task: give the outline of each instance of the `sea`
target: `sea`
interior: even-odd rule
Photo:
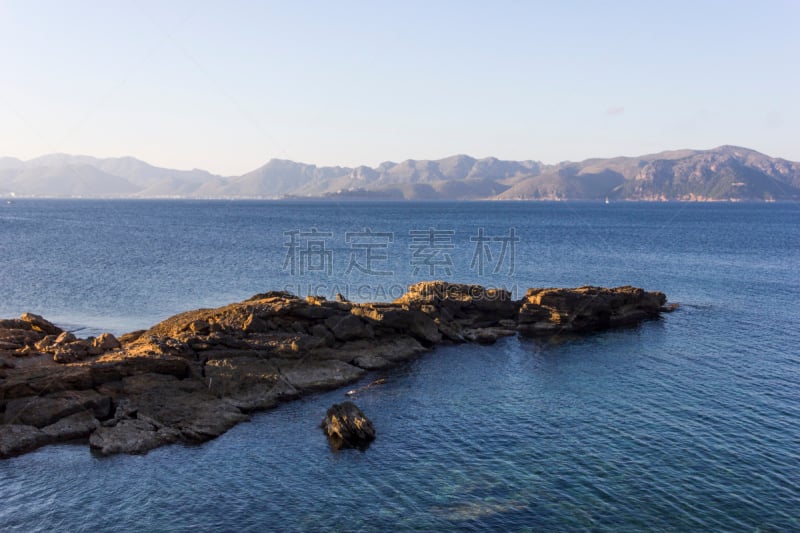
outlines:
[[[365,451],[331,451],[319,425],[329,405],[345,400],[344,389],[321,393],[258,414],[214,440],[196,446],[171,445],[137,456],[95,457],[85,443],[50,446],[0,463],[0,531],[698,531],[800,531],[800,206],[794,203],[406,202],[336,202],[22,199],[0,206],[0,318],[35,312],[82,336],[140,330],[183,310],[221,306],[271,289],[373,302],[392,300],[416,281],[438,279],[506,288],[520,298],[529,287],[636,286],[665,292],[678,310],[638,326],[585,336],[534,339],[506,338],[491,346],[469,345],[442,346],[400,367],[367,375],[361,385],[382,377],[388,381],[357,396],[355,401],[375,424],[378,439]]]

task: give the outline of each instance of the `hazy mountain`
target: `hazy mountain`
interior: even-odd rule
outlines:
[[[497,199],[600,199],[607,197],[614,199],[639,200],[785,200],[800,198],[800,163],[769,157],[749,149],[730,146],[723,146],[710,150],[701,151],[691,150],[671,151],[637,157],[622,157],[610,159],[593,159],[578,163],[566,163],[545,171],[540,175],[522,180],[499,195]]]
[[[175,197],[224,198],[427,199],[557,200],[570,199],[601,200],[795,200],[800,199],[800,163],[770,157],[746,148],[724,146],[709,150],[678,150],[640,156],[589,160],[546,165],[536,161],[505,161],[494,158],[476,159],[462,154],[439,160],[407,160],[399,163],[385,162],[375,167],[325,167],[277,159],[241,176],[223,177],[201,170],[178,170],[156,167],[132,157],[100,159],[88,156],[52,154],[26,161],[10,157],[0,157],[0,195],[58,197]]]

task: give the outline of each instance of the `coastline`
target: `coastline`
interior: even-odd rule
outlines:
[[[436,281],[413,284],[405,295],[391,303],[352,303],[340,297],[335,301],[317,297],[302,298],[276,290],[216,309],[202,309],[178,314],[146,330],[122,335],[118,340],[109,335],[79,340],[34,314],[0,322],[0,406],[3,414],[0,436],[0,458],[12,457],[51,443],[87,438],[91,449],[98,454],[141,453],[169,443],[200,443],[214,438],[257,412],[310,393],[344,387],[371,371],[395,366],[443,344],[471,342],[489,344],[506,335],[552,336],[567,333],[584,333],[635,324],[670,310],[662,293],[633,288],[530,289],[522,299],[514,301],[508,291]]]

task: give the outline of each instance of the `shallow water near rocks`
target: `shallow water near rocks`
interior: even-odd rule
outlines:
[[[796,205],[508,204],[286,204],[270,202],[142,202],[18,201],[12,209],[0,210],[0,314],[7,317],[29,310],[88,331],[137,329],[185,309],[222,304],[285,285],[388,286],[432,278],[426,271],[413,274],[411,229],[453,229],[452,274],[434,276],[523,290],[528,286],[633,285],[665,292],[681,309],[640,326],[588,336],[546,340],[507,338],[492,346],[444,346],[407,365],[363,379],[389,378],[353,399],[374,422],[379,437],[367,451],[331,452],[318,426],[328,406],[345,399],[344,389],[320,394],[259,414],[215,440],[197,447],[171,446],[140,456],[93,457],[85,445],[52,446],[0,463],[0,527],[4,530],[250,530],[523,529],[678,530],[800,530],[800,332],[800,275],[800,210]],[[287,252],[285,231],[312,228],[332,232],[332,274],[312,272],[302,278],[282,270]],[[365,229],[395,232],[384,265],[395,271],[388,281],[346,270],[349,252],[344,234]],[[519,235],[513,273],[470,270],[478,227],[498,237],[514,227]]]

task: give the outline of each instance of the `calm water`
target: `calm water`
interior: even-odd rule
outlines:
[[[319,395],[263,413],[202,447],[164,447],[145,456],[92,457],[85,445],[52,446],[0,464],[0,530],[312,530],[463,529],[488,530],[800,530],[800,242],[800,209],[797,205],[503,204],[295,204],[256,202],[19,201],[11,207],[0,206],[0,317],[31,310],[87,334],[105,329],[118,333],[146,326],[183,309],[219,305],[274,288],[328,295],[348,291],[351,299],[390,299],[402,285],[421,279],[442,278],[501,286],[520,292],[529,286],[634,285],[665,291],[682,309],[659,321],[590,337],[542,342],[508,338],[494,346],[449,346],[388,373],[389,382],[357,399],[377,427],[378,439],[368,451],[331,454],[317,426],[329,404],[345,399],[341,390]],[[291,233],[314,229],[331,235],[300,238],[292,276]],[[513,249],[493,272],[511,227],[519,239]],[[482,273],[472,261],[477,243],[488,246]],[[364,270],[392,272],[383,276],[347,268],[354,259]],[[435,247],[415,232],[435,229]],[[364,228],[390,235],[363,237]],[[439,262],[432,276],[424,260]],[[476,243],[481,227],[490,240]]]

